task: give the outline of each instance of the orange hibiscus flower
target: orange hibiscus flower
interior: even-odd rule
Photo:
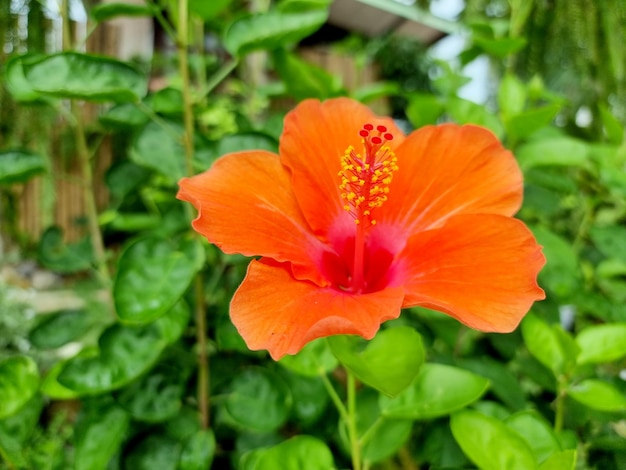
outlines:
[[[278,155],[261,150],[231,153],[217,160],[207,172],[181,180],[178,198],[192,203],[200,211],[192,227],[225,252],[261,257],[252,261],[230,305],[231,319],[251,350],[266,349],[274,359],[298,352],[306,343],[317,338],[337,334],[356,334],[370,340],[384,321],[398,317],[403,307],[422,306],[444,312],[470,327],[487,332],[511,332],[534,302],[545,297],[535,279],[546,260],[529,229],[512,215],[520,208],[522,197],[522,174],[513,156],[488,130],[475,126],[442,125],[426,127],[404,136],[391,119],[376,117],[366,106],[344,97],[325,101],[305,100],[286,116]]]

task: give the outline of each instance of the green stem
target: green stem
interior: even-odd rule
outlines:
[[[189,15],[188,0],[179,0],[178,8],[177,42],[179,65],[179,71],[182,81],[182,90],[184,111],[183,116],[184,125],[183,144],[185,151],[185,161],[186,175],[193,176],[194,134],[194,121],[189,68],[188,44],[189,40]],[[203,429],[209,429],[209,400],[210,396],[209,381],[209,358],[207,348],[206,319],[206,312],[203,277],[199,272],[194,281],[195,305],[196,339],[198,348],[198,382],[197,395],[200,417],[200,423]]]
[[[561,376],[557,380],[557,393],[555,401],[555,413],[554,430],[557,434],[562,431],[563,427],[565,408],[565,404],[566,390],[567,383],[565,378]]]
[[[348,412],[346,408],[327,375],[325,373],[321,373],[320,376],[327,391],[333,403],[337,409],[342,420],[347,423],[349,419]]]
[[[354,375],[346,368],[347,376],[347,405],[348,419],[346,423],[347,427],[350,444],[353,470],[361,470],[361,451],[356,422],[357,417],[356,408],[356,381]]]
[[[205,87],[202,91],[202,96],[205,97],[213,91],[238,65],[238,60],[231,60],[231,61],[224,63],[210,78],[207,82]]]

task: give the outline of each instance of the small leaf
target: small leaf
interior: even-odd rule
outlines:
[[[48,315],[34,328],[29,332],[29,341],[36,347],[40,349],[51,349],[58,348],[82,336],[94,323],[95,317],[88,312],[83,310],[63,310]]]
[[[580,332],[575,339],[581,351],[577,361],[582,364],[589,363],[597,363],[608,362],[616,360],[626,356],[626,323],[614,323],[587,327]]]
[[[505,424],[510,428],[516,431],[526,442],[535,456],[536,462],[543,462],[551,455],[562,450],[561,445],[557,436],[543,417],[536,412],[532,411],[523,411],[510,416],[505,420]]]
[[[155,320],[170,310],[186,290],[203,261],[203,251],[197,241],[191,240],[176,243],[160,238],[143,238],[132,243],[123,253],[118,264],[118,272],[114,282],[113,293],[117,314],[121,321],[130,324],[144,324]]]
[[[72,52],[64,52],[43,56],[35,61],[29,61],[23,64],[24,72],[27,81],[37,93],[51,97],[84,99],[90,101],[109,101],[118,102],[137,101],[146,94],[147,82],[144,76],[128,64],[110,58]]]
[[[320,338],[305,345],[301,351],[294,355],[286,355],[278,362],[283,366],[299,374],[307,376],[317,376],[329,373],[337,367],[338,363],[337,359],[333,354],[328,343],[325,338]]]
[[[0,362],[0,420],[12,415],[19,411],[25,404],[31,400],[37,391],[39,386],[39,374],[36,363],[30,358],[25,356],[14,356]]]
[[[501,59],[505,58],[508,56],[517,52],[525,47],[527,43],[526,39],[522,37],[508,38],[493,38],[479,37],[475,36],[473,39],[474,44],[475,44],[487,53]]]
[[[291,393],[293,405],[291,410],[293,418],[302,426],[308,426],[318,420],[326,410],[329,400],[329,396],[323,381],[320,377],[309,377],[286,371],[281,374],[287,384]]]
[[[438,97],[428,94],[412,94],[409,98],[409,104],[406,110],[406,114],[410,122],[416,129],[430,124],[435,124],[437,120],[443,113],[445,108]]]
[[[380,331],[371,341],[367,342],[364,350],[358,350],[365,341],[355,336],[341,335],[328,337],[332,351],[342,364],[353,372],[361,381],[386,394],[392,396],[396,395],[406,388],[417,374],[424,360],[424,350],[421,335],[412,328],[401,326]],[[399,350],[403,354],[398,354]]]
[[[590,236],[595,246],[602,254],[608,258],[616,258],[622,260],[626,260],[626,227],[618,225],[610,225],[602,226],[594,225],[590,230]]]
[[[523,170],[527,170],[531,168],[546,166],[573,167],[589,168],[590,166],[588,146],[583,142],[570,137],[553,137],[532,141],[522,145],[517,149],[516,154],[518,161]]]
[[[105,3],[96,5],[90,9],[90,15],[94,21],[99,23],[119,17],[136,17],[153,16],[153,10],[149,4],[145,5],[141,5],[115,2],[116,3]]]
[[[254,456],[243,459],[246,463],[240,467],[243,470],[304,470],[327,470],[336,468],[331,451],[324,442],[314,437],[305,435],[299,435],[268,449],[262,449],[253,451]]]
[[[45,159],[39,154],[24,150],[6,150],[0,152],[0,185],[6,185],[18,183],[24,183],[36,175],[43,173],[47,170],[47,165]]]
[[[63,233],[61,228],[55,226],[47,229],[41,237],[38,248],[38,257],[40,262],[46,267],[52,270],[62,273],[73,273],[86,270],[92,267],[93,255],[91,242],[88,238],[84,238],[75,243],[67,244],[63,243]]]
[[[284,83],[288,94],[299,101],[309,98],[315,98],[321,100],[327,99],[338,94],[339,88],[336,78],[321,67],[308,63],[297,56],[283,49],[276,49],[272,56],[276,71]]]
[[[549,125],[560,110],[561,106],[557,104],[551,104],[523,112],[512,116],[504,121],[505,126],[507,133],[511,138],[518,139],[529,137],[535,132]]]
[[[530,353],[540,362],[554,373],[557,377],[567,372],[574,366],[578,352],[578,348],[571,337],[557,324],[549,325],[535,315],[529,313],[522,322],[521,329],[524,341]]]
[[[192,14],[199,16],[202,20],[207,21],[215,17],[229,6],[232,2],[232,0],[213,0],[209,1],[205,0],[189,0],[189,9]]]
[[[531,470],[537,467],[535,458],[523,438],[497,419],[472,410],[465,410],[452,415],[450,425],[455,439],[465,454],[482,470]]]
[[[235,377],[231,385],[231,390],[226,399],[225,406],[229,414],[237,424],[245,428],[259,432],[269,432],[277,429],[284,424],[288,416],[291,405],[291,397],[285,383],[275,374],[260,368],[248,368]]]
[[[210,430],[199,430],[193,434],[184,441],[179,463],[178,470],[205,470],[210,468],[216,451],[216,442],[213,432]]]
[[[76,426],[75,437],[76,446],[75,455],[75,470],[105,470],[113,455],[117,453],[128,429],[130,421],[130,417],[125,411],[108,400],[94,404],[89,402],[84,404]]]
[[[615,412],[626,411],[626,397],[623,392],[612,385],[597,379],[586,379],[578,383],[571,385],[568,390],[568,394],[575,400],[592,409],[607,412]]]
[[[483,126],[489,129],[498,137],[502,137],[504,133],[503,125],[496,116],[490,112],[483,106],[461,98],[454,97],[449,99],[446,110],[453,120],[460,124],[475,124]]]
[[[275,11],[248,16],[237,19],[227,28],[224,43],[228,51],[234,56],[241,57],[252,51],[261,49],[268,50],[276,49],[283,46],[296,43],[311,34],[324,24],[329,14],[324,10],[314,10],[301,13],[283,13]]]
[[[526,102],[527,95],[525,86],[519,78],[512,74],[507,73],[502,80],[498,92],[498,103],[503,115],[508,117],[520,114],[524,109]]]
[[[125,454],[123,468],[137,470],[177,470],[181,452],[181,443],[171,437],[161,434],[151,433],[146,435],[132,446],[129,452]]]
[[[430,419],[449,414],[466,406],[477,400],[485,393],[489,386],[489,380],[462,369],[441,364],[428,363],[423,365],[419,373],[410,386],[396,397],[392,398],[380,396],[380,404],[383,416],[401,419]]]
[[[578,257],[570,242],[546,228],[542,226],[538,227],[533,227],[533,232],[542,248],[547,259],[547,263],[539,276],[540,285],[545,287],[562,299],[570,299],[573,294],[578,291],[580,281],[580,277]]]
[[[621,145],[624,139],[624,127],[618,118],[616,118],[604,104],[600,103],[599,108],[600,114],[606,135],[609,142],[615,145]]]

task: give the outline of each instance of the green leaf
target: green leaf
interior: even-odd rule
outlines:
[[[531,470],[537,468],[536,462],[532,452],[522,437],[495,418],[488,416],[472,410],[465,410],[452,415],[450,425],[455,439],[465,454],[482,470]]]
[[[507,367],[502,362],[486,357],[476,357],[461,361],[458,365],[487,379],[490,381],[490,391],[511,409],[518,410],[526,407],[526,398],[524,392],[519,385],[519,378]],[[505,342],[510,342],[507,338]]]
[[[109,461],[117,453],[129,427],[130,417],[125,411],[108,400],[103,403],[98,402],[94,404],[90,402],[84,403],[76,427],[75,470],[105,470],[108,466]]]
[[[589,363],[595,363],[610,362],[626,356],[626,323],[614,323],[587,327],[578,334],[575,339],[581,351],[577,361],[582,364]]]
[[[312,64],[308,63],[297,56],[283,49],[276,49],[272,56],[276,71],[284,83],[288,94],[299,101],[309,98],[314,98],[322,100],[327,99],[337,94],[340,87],[335,78],[335,77],[322,68]]]
[[[557,104],[552,104],[529,110],[515,115],[509,118],[504,120],[505,127],[509,136],[514,139],[522,139],[530,136],[537,131],[549,125],[560,110],[561,106]]]
[[[24,356],[14,356],[0,362],[0,420],[14,414],[23,406],[32,399],[38,389],[40,380],[37,366],[31,358]]]
[[[553,137],[549,138],[544,138],[526,143],[517,148],[516,155],[521,168],[525,171],[531,168],[546,166],[558,166],[588,168],[590,167],[589,152],[587,145],[583,142],[570,137]]]
[[[79,397],[81,394],[62,385],[58,381],[58,376],[61,372],[70,358],[64,360],[60,361],[53,365],[47,373],[40,387],[41,392],[49,398],[61,400],[71,400]],[[85,349],[78,354],[80,355],[88,355],[87,353],[90,349]]]
[[[83,395],[96,394],[120,388],[138,377],[154,365],[163,350],[180,336],[189,319],[188,308],[180,302],[164,316],[152,324],[139,327],[124,326],[118,323],[105,330],[99,339],[99,350],[87,355],[74,357],[66,362],[58,377],[60,384]]]
[[[43,173],[47,170],[47,165],[45,159],[39,154],[24,150],[6,150],[0,152],[0,185],[6,185],[18,183],[24,183],[36,175]]]
[[[331,451],[324,442],[314,437],[305,435],[299,435],[285,441],[275,446],[268,449],[253,450],[252,455],[248,454],[242,461],[241,470],[250,470],[327,470],[336,468]]]
[[[119,17],[134,17],[153,16],[153,9],[149,4],[143,5],[123,3],[104,3],[93,6],[89,13],[93,20],[98,23],[110,20]]]
[[[43,349],[51,349],[58,348],[84,335],[93,324],[95,320],[94,316],[87,311],[81,310],[63,310],[45,316],[41,322],[29,332],[29,340],[36,348]]]
[[[137,101],[146,94],[147,86],[147,79],[135,69],[126,63],[105,57],[71,52],[64,52],[43,56],[35,61],[29,61],[23,64],[25,77],[34,91],[50,97],[83,99],[89,101],[107,101],[120,102]]]
[[[2,462],[6,464],[12,463],[16,468],[25,469],[30,467],[26,461],[25,456],[29,454],[30,446],[29,438],[33,432],[37,432],[37,426],[39,422],[44,403],[42,398],[39,394],[35,394],[32,399],[28,402],[16,413],[4,419],[0,420],[0,454],[3,458]]]
[[[24,54],[26,55],[14,56],[6,62],[4,74],[5,83],[8,90],[12,96],[16,101],[27,102],[32,102],[46,99],[42,95],[35,91],[31,85],[27,80],[24,73],[24,63],[31,61],[38,61],[42,56],[41,54]]]
[[[575,364],[579,349],[571,337],[557,324],[549,325],[534,314],[528,314],[522,322],[521,329],[524,341],[530,353],[540,362],[554,373],[557,377],[568,372]]]
[[[504,133],[502,124],[497,117],[486,109],[486,107],[458,97],[451,97],[447,103],[446,110],[453,120],[460,124],[476,124],[487,128],[493,132],[497,137],[502,137]]]
[[[419,128],[431,124],[435,124],[444,111],[444,106],[436,96],[428,94],[411,94],[409,98],[409,103],[406,112],[408,119],[415,128]]]
[[[620,121],[616,118],[604,104],[600,103],[599,106],[600,115],[606,136],[609,142],[615,145],[621,145],[624,139],[624,127]]]
[[[144,238],[131,243],[123,253],[118,264],[118,271],[114,282],[113,293],[117,315],[122,322],[130,324],[143,324],[151,322],[168,312],[181,297],[187,289],[197,271],[201,268],[204,258],[204,251],[197,240],[184,240],[177,243],[159,238]]]
[[[538,470],[574,470],[576,466],[576,450],[572,449],[559,452],[553,454],[539,466]]]
[[[568,389],[568,395],[580,403],[592,409],[607,412],[617,412],[626,411],[626,397],[624,393],[610,384],[597,379],[586,379],[578,383],[571,385]]]
[[[190,436],[184,441],[179,463],[178,470],[205,470],[210,468],[216,451],[216,442],[213,432],[210,430],[199,430]]]
[[[400,93],[400,87],[397,82],[385,81],[380,81],[359,86],[356,90],[352,91],[351,96],[359,102],[366,103],[379,99],[384,99],[391,95],[396,95]]]
[[[183,131],[179,124],[168,123],[163,125],[150,121],[138,132],[129,153],[130,159],[136,164],[153,170],[166,177],[172,185],[176,184],[185,174],[184,162],[185,154],[182,144]]]
[[[380,331],[371,341],[367,342],[358,337],[345,335],[332,336],[328,338],[332,351],[342,364],[355,374],[361,381],[386,394],[392,396],[396,395],[409,386],[413,379],[417,374],[424,360],[424,350],[421,335],[412,328],[401,326]],[[360,349],[365,344],[364,349]]]
[[[270,50],[296,43],[311,34],[324,24],[329,14],[324,10],[314,10],[301,13],[283,13],[275,11],[242,17],[233,22],[225,32],[224,43],[228,51],[234,56],[241,57],[254,50]]]
[[[125,455],[123,468],[137,470],[177,470],[179,461],[181,454],[181,443],[174,439],[165,435],[152,433],[147,435],[132,447],[130,451]]]
[[[539,275],[540,284],[550,290],[557,296],[563,299],[569,299],[579,288],[580,280],[578,256],[574,250],[571,243],[544,227],[533,227],[533,231],[540,245],[543,246],[543,251],[547,259],[547,263]]]
[[[523,411],[510,416],[505,420],[505,424],[510,428],[517,432],[526,442],[532,451],[537,462],[543,462],[553,454],[562,450],[557,436],[547,421],[535,411]]]
[[[291,410],[293,418],[302,426],[307,426],[317,421],[322,415],[326,411],[329,400],[329,396],[323,381],[320,377],[309,377],[287,371],[283,371],[281,374],[288,386],[291,393],[293,405]]]
[[[463,408],[477,400],[486,392],[489,386],[489,380],[462,369],[441,364],[428,363],[423,365],[419,373],[410,386],[396,397],[392,398],[380,396],[380,404],[383,416],[402,419],[429,419],[446,415]]]
[[[526,38],[521,37],[509,38],[490,38],[474,36],[473,43],[487,53],[496,57],[502,59],[522,49],[526,46],[527,42]]]
[[[285,383],[276,375],[263,369],[255,368],[249,368],[236,375],[231,384],[231,391],[228,395],[225,402],[226,409],[235,422],[244,428],[258,432],[269,432],[277,429],[284,424],[288,416],[291,405],[291,397]]]
[[[215,17],[227,8],[232,2],[232,0],[213,0],[209,1],[205,0],[189,0],[189,11],[193,14],[199,16],[202,20],[207,21]]]
[[[520,114],[524,110],[527,97],[526,88],[522,81],[513,74],[507,73],[501,81],[498,91],[498,103],[503,115],[509,117]]]
[[[86,270],[92,267],[93,257],[92,246],[89,238],[83,238],[78,242],[66,245],[63,241],[63,233],[61,228],[57,227],[49,227],[41,237],[38,248],[38,257],[40,262],[46,267],[52,270],[62,273],[73,273]]]
[[[186,378],[180,369],[160,365],[138,380],[123,388],[115,397],[118,402],[135,420],[155,423],[164,421],[176,415],[182,406],[182,397],[185,389],[184,385]]]
[[[337,359],[333,354],[327,341],[325,338],[320,338],[305,345],[297,354],[284,356],[278,363],[292,371],[307,376],[317,376],[329,373],[337,367],[338,363]]]
[[[626,227],[615,225],[610,225],[602,226],[594,225],[590,230],[590,236],[597,249],[606,257],[610,259],[615,258],[622,260],[626,260]]]
[[[105,125],[115,129],[125,130],[129,127],[138,127],[147,123],[149,119],[145,112],[140,109],[135,103],[123,103],[112,107],[102,113],[99,117],[99,121]]]

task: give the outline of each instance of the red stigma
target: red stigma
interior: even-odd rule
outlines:
[[[382,139],[379,137],[375,136],[371,138],[371,142],[376,145],[380,144],[382,143]]]
[[[379,125],[378,127],[377,125],[377,130],[381,133],[383,133],[387,131],[387,128],[385,126],[381,125]]]
[[[391,133],[387,133],[383,135],[384,139],[388,141],[394,140],[393,139],[393,135]]]
[[[369,131],[364,129],[363,129],[359,131],[359,135],[362,137],[368,137],[369,133]]]
[[[368,123],[363,126],[363,130],[364,129],[368,131],[370,131],[374,129],[374,126],[373,125]]]

